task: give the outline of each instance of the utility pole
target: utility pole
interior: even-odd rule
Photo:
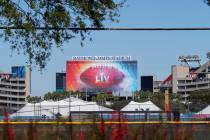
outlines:
[[[69,91],[69,122],[73,121],[71,119],[71,91]],[[70,134],[69,132],[70,137],[70,140],[72,140],[73,139],[72,134],[72,124],[70,124],[69,126],[69,130]]]
[[[71,121],[71,91],[69,91],[69,121]]]
[[[86,89],[86,102],[87,100],[87,87]]]
[[[171,118],[171,115],[169,111],[170,111],[169,102],[169,94],[168,90],[165,90],[164,97],[164,112],[167,113],[167,118],[170,122]]]

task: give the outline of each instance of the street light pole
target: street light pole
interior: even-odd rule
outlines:
[[[71,119],[71,91],[69,91],[69,122],[73,121]],[[70,134],[69,132],[70,136],[70,140],[72,140],[73,139],[72,134],[72,125],[69,125]]]
[[[86,89],[86,102],[87,100],[87,87]]]
[[[69,91],[69,121],[71,121],[71,91]]]

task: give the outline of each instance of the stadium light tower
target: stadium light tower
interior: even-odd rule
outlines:
[[[183,62],[189,66],[190,67],[189,63],[193,62],[197,62],[200,66],[201,65],[200,62],[201,60],[199,56],[197,55],[189,55],[187,56],[179,56],[178,61],[182,62],[183,64]]]
[[[189,66],[189,65],[188,61],[187,61],[185,56],[179,56],[178,61],[182,62],[183,64],[183,62]]]

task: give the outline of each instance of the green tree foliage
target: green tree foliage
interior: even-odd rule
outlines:
[[[124,107],[131,101],[128,100],[116,100],[112,101],[112,102],[111,106],[106,106],[113,109],[114,110],[118,110],[119,111]]]
[[[27,96],[26,99],[28,103],[38,103],[42,101],[42,98],[39,96]]]
[[[204,0],[205,1],[210,7],[210,0]]]
[[[134,95],[134,100],[137,101],[141,102],[145,102],[150,100],[153,94],[149,91],[136,91]]]
[[[97,104],[110,108],[112,108],[114,110],[119,110],[129,103],[129,101],[125,100],[119,100],[119,97],[115,96],[114,96],[111,94],[104,93],[100,93],[96,96],[92,97],[92,101],[98,102],[97,103]],[[111,104],[106,104],[106,101],[109,101],[110,103]]]
[[[164,110],[164,102],[165,100],[164,93],[154,93],[154,94],[148,91],[144,92],[145,91],[140,91],[135,93],[135,101],[140,102],[152,101],[153,103],[159,107]],[[186,108],[184,104],[180,101],[182,101],[181,96],[182,95],[176,94],[169,94],[169,101],[170,109],[171,111],[175,111],[186,112]]]
[[[49,100],[56,101],[68,98],[69,96],[69,94],[64,92],[65,93],[61,93],[53,92],[54,93],[49,92],[44,95],[44,100]]]
[[[92,98],[92,100],[97,102],[97,103],[101,105],[105,105],[105,102],[108,101],[113,101],[111,102],[118,100],[118,97],[114,96],[110,94],[105,93],[101,93],[96,96]]]
[[[75,95],[76,95],[77,98],[84,100],[86,99],[86,95],[88,95],[84,92],[81,92],[77,90],[78,91],[73,92],[75,93],[71,92],[72,93]]]
[[[189,106],[190,111],[195,112],[197,112],[203,109],[210,104],[210,91],[208,90],[197,90],[199,91],[195,91],[191,93],[190,92],[188,99],[189,97],[189,103],[188,108]]]
[[[119,9],[123,4],[125,0],[118,0],[118,2],[111,0],[0,0],[0,26],[7,27],[6,29],[0,32],[0,37],[4,38],[4,40],[11,43],[11,48],[18,51],[28,55],[28,62],[38,65],[40,68],[44,68],[49,57],[51,53],[51,50],[54,45],[59,48],[60,48],[65,41],[68,41],[77,36],[81,36],[81,44],[87,36],[91,33],[86,30],[66,30],[66,28],[84,28],[88,27],[99,28],[104,27],[104,21],[108,20],[113,22],[118,21],[119,13]],[[41,29],[37,29],[37,27],[44,27]]]

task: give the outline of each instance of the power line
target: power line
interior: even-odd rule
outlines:
[[[210,30],[210,27],[163,27],[147,28],[135,28],[123,27],[119,27],[103,28],[93,28],[89,27],[85,28],[81,28],[77,27],[79,28],[70,27],[64,28],[66,27],[35,27],[32,29],[39,30],[72,30],[89,31],[206,31]],[[21,29],[19,30],[24,30],[27,28],[21,27],[13,27],[15,26],[11,27],[2,26],[1,25],[0,30],[9,29],[16,30]]]

